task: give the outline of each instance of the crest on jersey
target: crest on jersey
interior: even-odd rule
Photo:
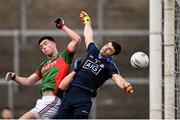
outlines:
[[[94,58],[93,55],[90,55],[90,58]]]
[[[104,68],[104,64],[101,64],[100,67],[103,68]]]

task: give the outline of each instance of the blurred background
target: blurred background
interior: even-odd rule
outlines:
[[[83,26],[79,19],[79,14],[81,10],[85,10],[90,15],[94,32],[94,39],[99,47],[101,47],[109,41],[116,41],[122,45],[122,53],[114,58],[115,62],[116,62],[122,76],[124,77],[133,85],[135,92],[134,94],[128,94],[119,89],[110,79],[105,85],[101,87],[95,100],[91,113],[90,118],[114,118],[118,119],[122,118],[133,119],[131,118],[142,119],[149,119],[149,67],[143,70],[137,70],[131,67],[130,62],[130,58],[132,54],[138,51],[145,52],[149,57],[149,0],[0,0],[0,79],[0,108],[4,106],[9,106],[13,112],[14,118],[18,118],[26,112],[32,109],[35,105],[37,99],[41,98],[40,91],[40,85],[39,83],[29,88],[20,86],[13,82],[6,82],[4,79],[6,72],[11,71],[23,76],[29,76],[34,72],[36,68],[46,57],[42,55],[38,43],[39,38],[46,35],[51,35],[56,39],[59,50],[60,51],[65,48],[67,44],[70,40],[64,32],[55,28],[54,20],[58,17],[63,17],[66,25],[81,35],[82,41],[76,53],[75,57],[82,57],[86,54],[83,32]]]

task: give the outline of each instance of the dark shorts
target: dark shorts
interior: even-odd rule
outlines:
[[[77,87],[71,87],[65,94],[62,99],[62,101],[57,114],[55,117],[55,118],[59,118],[60,120],[60,118],[65,119],[65,118],[69,119],[74,118],[76,119],[80,118],[84,118],[84,119],[88,118],[88,116],[90,112],[92,104],[92,100],[93,98],[91,94],[87,91]]]

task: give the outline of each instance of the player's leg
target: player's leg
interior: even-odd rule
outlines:
[[[72,93],[68,94],[68,91],[63,97],[61,103],[61,105],[60,105],[57,113],[54,118],[57,119],[72,119],[72,110],[70,106],[71,106],[70,103],[70,102],[74,100],[71,98],[71,94]]]
[[[30,111],[24,114],[24,115],[19,118],[20,119],[35,119],[36,118],[34,114]]]
[[[61,103],[61,101],[58,97],[52,96],[43,96],[42,99],[39,99],[36,104],[35,109],[34,107],[31,111],[35,117],[35,118],[40,119],[46,119],[53,118],[56,114]]]
[[[68,108],[70,107],[66,106],[62,101],[62,104],[61,104],[57,113],[54,118],[57,119],[72,119],[72,111]]]
[[[86,94],[87,95],[78,95],[78,96],[74,101],[74,108],[75,110],[73,112],[73,119],[88,119],[88,116],[90,112],[92,105],[92,97]]]

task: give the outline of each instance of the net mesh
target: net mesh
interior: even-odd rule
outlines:
[[[180,119],[180,1],[176,1],[175,8],[175,72],[176,76],[175,80],[176,78],[175,83],[175,97],[176,95],[175,104],[175,108],[176,116],[174,116],[178,119]]]

